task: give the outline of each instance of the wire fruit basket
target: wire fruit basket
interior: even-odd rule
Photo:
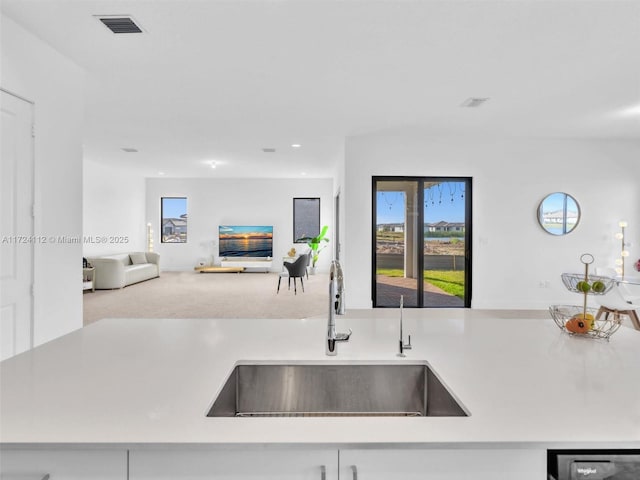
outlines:
[[[604,317],[598,318],[598,309],[589,307],[585,311],[584,307],[575,305],[551,305],[549,309],[550,314],[560,329],[569,334],[580,337],[596,338],[608,340],[611,335],[617,331],[621,324],[622,316],[610,314]],[[578,326],[579,322],[583,323],[584,327]],[[568,324],[568,322],[573,322],[573,324]]]
[[[587,274],[586,276],[583,274],[563,273],[561,276],[563,283],[568,290],[577,293],[583,293],[595,295],[603,295],[610,291],[615,283],[614,279],[609,277]]]
[[[581,306],[569,305],[552,305],[549,309],[551,315],[555,322],[563,331],[572,335],[594,338],[608,339],[620,327],[621,321],[620,315],[613,315],[610,319],[610,314],[606,314],[603,320],[598,309],[587,306],[587,295],[603,295],[613,288],[615,283],[613,278],[589,274],[589,265],[595,261],[593,255],[586,253],[579,258],[584,267],[584,274],[564,273],[560,276],[566,288],[570,291],[582,294],[583,301]]]

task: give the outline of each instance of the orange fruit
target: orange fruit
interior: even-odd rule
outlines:
[[[575,316],[568,320],[565,324],[565,328],[569,331],[573,333],[578,333],[582,334],[586,333],[590,330],[590,326],[589,322],[588,322],[583,319],[578,317],[579,316]]]

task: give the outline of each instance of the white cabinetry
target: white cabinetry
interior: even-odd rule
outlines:
[[[338,480],[338,453],[336,449],[320,450],[293,449],[289,450],[241,448],[230,450],[195,449],[139,450],[130,451],[130,480],[208,480],[212,479],[223,480]]]
[[[392,449],[342,450],[330,449],[226,448],[220,449],[168,447],[164,449],[155,448],[130,450],[128,456],[126,451],[108,450],[0,450],[0,479],[7,480],[210,480],[366,480],[531,480],[546,479],[546,449]]]
[[[464,450],[440,449],[415,449],[399,450],[390,449],[386,450],[340,450],[340,480],[515,480],[538,480],[546,478],[546,450],[508,449],[468,449]]]
[[[111,451],[99,450],[37,450],[21,450],[1,449],[0,454],[0,476],[2,480],[41,480],[45,479],[56,480],[127,480],[127,450],[115,450]]]

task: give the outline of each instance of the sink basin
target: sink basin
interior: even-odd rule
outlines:
[[[236,364],[207,415],[211,417],[258,417],[371,416],[469,416],[467,410],[454,398],[427,363],[400,364],[261,364]]]

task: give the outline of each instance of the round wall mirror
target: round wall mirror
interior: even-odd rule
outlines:
[[[547,195],[541,202],[538,209],[538,220],[542,228],[547,232],[553,235],[564,235],[569,233],[575,229],[579,222],[580,218],[580,208],[576,200],[569,194],[562,192],[557,192]]]

